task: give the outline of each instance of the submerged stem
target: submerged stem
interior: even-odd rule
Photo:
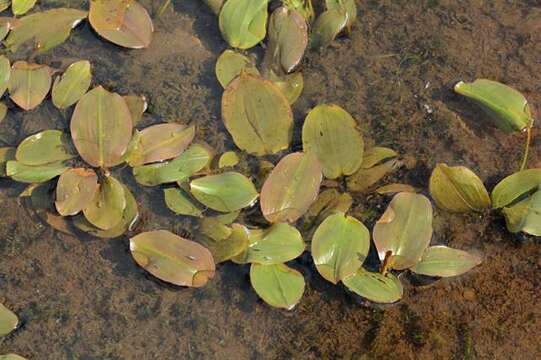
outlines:
[[[527,129],[526,141],[524,151],[523,157],[521,165],[520,170],[521,171],[525,169],[527,165],[528,156],[529,154],[529,150],[531,142],[532,132],[532,126],[529,126]]]
[[[386,252],[385,257],[382,264],[381,268],[380,273],[385,276],[388,270],[389,264],[390,264],[390,260],[392,255],[392,251],[390,250]]]

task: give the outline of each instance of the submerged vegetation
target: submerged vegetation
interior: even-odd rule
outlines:
[[[317,272],[326,280],[375,303],[395,303],[403,297],[402,274],[408,272],[436,278],[462,275],[482,262],[479,255],[441,245],[431,245],[433,209],[430,199],[411,185],[397,183],[376,187],[381,178],[405,164],[398,153],[390,148],[366,145],[358,121],[337,104],[316,104],[297,129],[292,106],[303,91],[302,61],[306,51],[316,51],[331,44],[339,35],[351,32],[358,12],[354,0],[327,0],[325,10],[317,15],[310,0],[286,0],[269,15],[269,0],[206,1],[216,16],[223,38],[233,49],[226,49],[216,61],[216,78],[224,89],[222,100],[222,121],[237,149],[218,154],[208,144],[195,141],[197,130],[193,125],[169,122],[136,129],[148,105],[143,96],[123,96],[97,85],[92,88],[92,65],[87,60],[76,61],[61,73],[47,65],[18,60],[12,66],[7,55],[0,56],[0,92],[7,92],[12,101],[25,112],[36,108],[51,94],[52,105],[63,111],[73,107],[68,133],[53,129],[31,135],[14,147],[0,148],[0,175],[30,185],[21,195],[41,219],[63,233],[76,234],[81,231],[103,239],[130,235],[130,251],[135,263],[160,280],[179,286],[202,287],[214,277],[217,264],[228,261],[241,265],[250,263],[250,281],[256,293],[269,305],[290,310],[300,301],[305,289],[304,276],[290,262],[308,251]],[[510,231],[541,236],[541,169],[526,169],[533,121],[527,100],[516,90],[492,80],[477,80],[472,83],[459,82],[454,90],[475,102],[495,120],[496,125],[507,132],[526,131],[527,138],[522,170],[505,178],[489,193],[479,176],[466,167],[437,164],[430,178],[428,192],[441,211],[487,213],[490,208],[501,210]],[[11,53],[29,44],[33,52],[44,52],[65,41],[75,26],[86,18],[99,36],[118,45],[135,49],[149,47],[153,30],[152,19],[136,0],[91,0],[89,12],[72,9],[54,9],[5,20],[4,44]],[[138,185],[161,188],[166,206],[176,215],[193,217],[200,231],[195,242],[164,229],[135,233],[139,212],[135,197],[119,175],[128,166]],[[374,193],[394,196],[372,230],[348,212],[354,201],[353,193]],[[17,316],[0,304],[0,337],[17,328]],[[260,64],[246,51],[267,39],[265,54]],[[13,15],[22,15],[31,9],[34,2],[13,2]],[[237,164],[247,158],[260,169],[258,174],[249,173]],[[292,140],[296,129],[301,132],[302,148],[293,150]],[[377,250],[377,267],[367,262],[371,245]],[[172,1],[165,1],[157,12],[160,17]]]

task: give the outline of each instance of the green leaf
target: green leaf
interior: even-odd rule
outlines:
[[[341,193],[335,189],[326,189],[318,195],[317,199],[310,207],[303,217],[303,229],[308,229],[313,225],[318,223],[330,216],[338,212],[347,213],[353,202],[352,196],[347,193]]]
[[[38,53],[43,53],[63,43],[69,37],[71,30],[77,26],[87,16],[87,12],[75,9],[61,8],[56,8],[50,10],[34,13],[19,19],[18,23],[12,29],[5,41],[5,45],[10,51],[15,52],[22,45],[32,41],[33,49]]]
[[[280,76],[276,75],[272,70],[267,74],[267,78],[272,81],[275,86],[281,91],[288,101],[290,105],[294,104],[298,99],[302,93],[304,88],[304,81],[303,76],[301,72],[297,72]]]
[[[11,147],[3,147],[1,148],[0,149],[0,177],[5,177],[6,175],[6,163],[11,160],[15,160],[15,157],[16,149]]]
[[[397,159],[392,159],[380,165],[377,165],[367,169],[361,167],[357,172],[350,176],[346,178],[347,184],[347,190],[354,192],[365,192],[369,189],[389,173],[402,165],[402,162]]]
[[[522,232],[536,236],[541,236],[541,191],[538,190],[530,196],[508,207],[503,207],[502,212],[505,217],[508,230],[513,233]]]
[[[19,321],[17,315],[5,307],[4,305],[0,303],[0,336],[5,336],[12,332],[17,326]]]
[[[13,14],[17,16],[22,15],[29,11],[29,10],[33,8],[36,3],[37,0],[12,0],[12,10]]]
[[[363,158],[364,144],[362,136],[358,130],[356,121],[343,109],[336,105],[318,105],[310,111],[305,120],[302,131],[303,146],[305,152],[314,152],[322,165],[323,175],[331,180],[343,175],[350,175],[354,173],[360,168]]]
[[[409,268],[413,266],[419,261],[430,241],[432,236],[432,222],[433,212],[431,202],[424,196],[419,194],[403,192],[395,195],[385,212],[377,222],[373,230],[373,237],[381,262],[385,259],[390,251],[391,256],[389,260],[389,265],[391,269],[401,270]]]
[[[0,11],[3,11],[7,9],[11,6],[11,0],[0,0]]]
[[[249,237],[248,239],[249,232],[247,228],[239,224],[233,224],[231,228],[219,223],[215,218],[208,222],[207,228],[211,226],[224,230],[226,230],[222,236],[212,236],[205,234],[209,237],[205,237],[204,244],[211,252],[216,263],[224,262],[233,258],[244,251],[249,245]],[[206,218],[202,220],[210,220]]]
[[[345,28],[348,23],[348,13],[343,9],[331,9],[324,12],[317,18],[312,29],[310,41],[310,48],[315,49],[328,46]]]
[[[267,8],[268,4],[268,0],[227,0],[221,10],[219,17],[219,25],[222,35],[232,48],[248,49],[256,45],[265,38],[266,32],[266,26],[268,14]]]
[[[355,0],[325,0],[327,10],[341,10],[346,12],[348,18],[346,26],[349,30],[353,25],[357,17],[357,8]]]
[[[154,30],[152,21],[145,8],[134,0],[90,0],[89,20],[92,27],[98,34],[107,40],[124,47],[136,49],[145,48],[150,45],[152,38],[152,34]]]
[[[366,169],[371,168],[385,160],[392,158],[398,157],[398,153],[393,150],[389,148],[376,146],[366,149],[364,153],[361,168]]]
[[[85,217],[91,224],[102,230],[110,230],[122,221],[123,212],[126,207],[126,197],[124,191],[124,186],[117,180],[111,176],[106,176],[103,180],[98,190],[93,198],[86,208],[82,209]]]
[[[481,179],[473,172],[467,168],[462,166],[449,167],[445,164],[441,163],[435,167],[430,178],[429,188],[431,196],[439,207],[448,211],[455,212],[481,211],[485,209],[490,208],[491,204],[489,195]]]
[[[397,183],[393,183],[383,186],[382,186],[375,190],[375,192],[381,195],[387,195],[391,194],[394,195],[401,192],[408,192],[415,193],[419,191],[414,187],[410,185],[406,184]]]
[[[23,357],[16,354],[11,354],[13,353],[5,355],[0,355],[0,360],[25,360],[27,359]]]
[[[256,229],[248,231],[249,246],[244,252],[233,258],[234,262],[242,264],[249,263],[257,263],[266,265],[279,264],[295,259],[303,253],[305,249],[305,244],[299,231],[294,227],[290,225],[282,223],[273,225],[269,228],[264,230],[260,229]]]
[[[541,169],[528,169],[513,174],[507,177],[497,184],[493,190],[491,195],[493,208],[501,208],[507,206],[522,196],[526,194],[537,190],[541,184]]]
[[[321,165],[314,154],[297,152],[288,155],[282,158],[267,178],[262,188],[260,204],[263,215],[270,223],[275,223],[286,222],[293,223],[305,213],[317,197],[322,179]]]
[[[188,216],[201,217],[203,210],[200,206],[191,199],[189,195],[184,192],[184,190],[177,188],[168,188],[164,190],[164,196],[166,205],[170,210],[179,215],[184,215]]]
[[[159,163],[134,167],[133,172],[135,178],[138,183],[145,186],[156,186],[162,184],[174,182],[183,182],[196,173],[208,165],[211,159],[211,154],[206,147],[198,144],[192,145],[176,158],[169,162]]]
[[[49,164],[66,160],[76,157],[70,144],[68,135],[58,130],[46,130],[30,136],[25,139],[18,145],[16,153],[16,160],[23,164],[36,166]]]
[[[458,276],[465,273],[481,263],[481,258],[461,250],[451,248],[444,246],[433,246],[426,249],[421,259],[411,270],[416,273],[429,276],[446,277]]]
[[[129,95],[123,97],[130,111],[132,119],[133,126],[136,126],[141,120],[144,113],[147,109],[148,105],[147,100],[145,96]]]
[[[75,215],[87,207],[90,202],[92,201],[98,189],[98,178],[96,174],[93,170],[81,168],[74,168],[66,171],[59,178],[56,189],[56,200],[55,205],[57,210],[60,215],[65,216]]]
[[[0,98],[4,94],[8,86],[11,74],[11,67],[9,59],[6,56],[2,55],[0,57]]]
[[[222,114],[225,126],[233,138],[236,145],[241,149],[258,156],[276,153],[289,147],[293,125],[293,115],[288,100],[272,82],[243,73],[238,77],[229,84],[222,97]]]
[[[214,276],[215,270],[215,266],[213,258],[210,251],[197,243],[187,240],[167,231],[161,230],[142,233],[135,236],[130,239],[130,249],[133,257],[137,264],[159,279],[179,286],[202,287]]]
[[[241,174],[236,172],[226,172],[222,174],[207,176],[193,180],[190,184],[190,191],[199,202],[214,210],[224,212],[232,212],[250,206],[256,201],[258,194],[253,184],[248,178]]]
[[[70,65],[62,76],[55,79],[52,90],[52,100],[55,106],[60,109],[64,109],[76,103],[88,90],[90,86],[92,78],[90,61],[83,60],[74,63]]]
[[[215,68],[216,77],[224,89],[229,85],[231,81],[238,77],[242,71],[255,76],[259,76],[260,74],[254,63],[250,58],[235,51],[226,49],[219,57],[216,63]]]
[[[118,94],[109,92],[102,87],[98,86],[84,95],[77,104],[73,113],[70,126],[72,139],[81,157],[90,165],[96,167],[110,167],[120,164],[127,149],[132,135],[132,127],[131,115],[124,99]]]
[[[269,21],[268,40],[265,62],[268,67],[273,68],[277,66],[286,73],[292,72],[301,62],[305,52],[308,42],[308,27],[306,21],[302,15],[295,10],[282,6],[273,11]]]
[[[253,287],[257,294],[268,304],[274,307],[283,308],[289,310],[293,309],[300,300],[304,292],[305,282],[301,273],[288,267],[284,264],[264,265],[253,263],[250,269],[250,280]]]
[[[458,93],[472,100],[477,104],[489,115],[495,120],[497,126],[506,132],[521,131],[533,125],[533,121],[527,100],[520,92],[506,85],[491,80],[483,79],[478,79],[471,83],[458,82],[453,89]]]
[[[63,162],[49,163],[51,164],[36,166],[26,165],[17,161],[8,161],[6,164],[6,175],[11,177],[15,181],[26,183],[40,183],[48,181],[58,176],[68,169]]]
[[[335,284],[356,272],[363,263],[368,253],[370,245],[370,235],[368,229],[358,220],[343,213],[337,213],[326,218],[318,228],[314,234],[311,246],[312,256],[317,269],[323,278]]]
[[[233,151],[229,151],[224,153],[220,156],[220,158],[218,164],[219,169],[220,168],[229,167],[233,167],[239,163],[239,158],[237,154]]]
[[[140,132],[137,138],[137,142],[127,158],[127,162],[133,167],[174,158],[178,156],[189,146],[193,139],[195,134],[195,127],[174,123],[164,123],[151,126],[144,129]]]
[[[42,103],[49,91],[51,87],[52,80],[51,75],[52,71],[47,65],[32,64],[25,61],[18,61],[13,64],[8,85],[8,89],[11,99],[20,107],[25,110],[32,110]]]
[[[402,298],[403,292],[403,286],[397,277],[390,273],[384,274],[369,272],[361,267],[356,273],[343,280],[344,285],[350,290],[359,295],[371,301],[378,303],[393,303],[398,301]]]
[[[218,16],[225,0],[203,0],[214,14]]]

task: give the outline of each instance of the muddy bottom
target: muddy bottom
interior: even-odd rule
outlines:
[[[539,304],[541,273],[541,243],[538,239],[509,234],[499,214],[455,215],[435,209],[433,244],[443,244],[484,254],[484,263],[465,275],[417,287],[405,278],[405,296],[399,304],[383,307],[361,303],[342,288],[323,281],[307,257],[291,263],[304,274],[308,287],[299,305],[291,312],[274,309],[260,301],[248,282],[248,268],[228,263],[218,266],[217,276],[203,289],[187,289],[170,286],[151,277],[133,262],[128,249],[128,237],[106,240],[65,235],[35,221],[17,197],[25,186],[5,179],[0,180],[0,301],[17,313],[23,325],[0,342],[0,353],[14,352],[31,359],[469,359],[541,359],[541,308]],[[480,175],[489,189],[519,166],[524,135],[503,133],[473,106],[451,92],[454,82],[488,77],[521,89],[535,109],[541,102],[541,5],[540,1],[476,0],[359,0],[359,17],[349,37],[341,37],[331,48],[309,53],[302,66],[306,89],[293,109],[299,126],[310,108],[320,103],[337,103],[353,115],[358,121],[368,143],[391,147],[410,159],[410,169],[401,169],[381,183],[404,182],[426,190],[431,169],[439,162],[467,166]],[[222,125],[220,113],[221,88],[214,76],[215,59],[226,47],[218,29],[216,17],[198,0],[179,0],[155,24],[156,31],[151,47],[144,50],[124,50],[98,38],[86,24],[76,29],[67,43],[33,60],[60,68],[82,58],[92,62],[94,82],[122,94],[145,94],[151,107],[140,127],[167,120],[196,124],[198,137],[221,151],[235,149]],[[196,239],[193,221],[173,214],[165,207],[161,189],[137,186],[128,168],[115,173],[132,189],[141,207],[142,221],[137,230],[167,229]],[[0,126],[0,146],[13,146],[29,135],[47,128],[67,129],[71,112],[61,113],[48,101],[32,112],[22,112],[13,107]],[[390,200],[380,195],[356,195],[351,213],[371,228]],[[535,130],[529,167],[541,167],[541,134]],[[86,0],[42,2],[41,8],[65,6],[87,8]],[[159,7],[159,1],[139,1],[153,12]],[[301,144],[297,130],[293,146]]]

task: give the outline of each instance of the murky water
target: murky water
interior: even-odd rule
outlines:
[[[291,313],[273,309],[261,302],[249,285],[246,267],[229,264],[219,265],[216,278],[202,289],[183,289],[160,283],[135,265],[129,253],[126,237],[110,240],[70,237],[37,223],[16,197],[25,187],[3,178],[0,182],[0,301],[15,311],[24,324],[16,331],[0,341],[0,353],[15,352],[32,359],[322,359],[336,358],[395,359],[535,359],[541,357],[541,310],[538,299],[541,276],[541,244],[535,239],[510,235],[498,214],[456,215],[436,211],[433,242],[483,253],[485,263],[464,276],[421,287],[406,284],[405,298],[396,306],[380,307],[361,305],[341,288],[323,281],[307,258],[293,263],[306,277],[307,289],[301,302]],[[474,107],[453,94],[449,86],[456,81],[485,77],[505,82],[522,90],[536,109],[541,103],[541,40],[541,2],[501,0],[359,0],[359,18],[350,36],[321,52],[309,54],[303,66],[305,91],[293,109],[299,125],[309,109],[318,103],[333,102],[342,106],[357,119],[369,143],[392,147],[410,159],[409,169],[402,169],[386,180],[405,182],[426,190],[430,171],[437,162],[468,166],[481,176],[489,188],[519,166],[523,136],[507,135],[489,125],[489,121]],[[66,44],[34,60],[61,68],[80,58],[92,61],[94,81],[121,94],[145,94],[152,104],[141,127],[160,121],[190,122],[197,126],[197,137],[222,151],[233,148],[220,119],[221,88],[214,76],[214,61],[225,48],[214,17],[199,0],[179,0],[155,23],[156,33],[150,49],[128,51],[101,40],[85,25],[77,29]],[[137,187],[128,169],[115,173],[130,186],[142,208],[142,222],[138,230],[167,229],[197,239],[194,224],[167,211],[160,189]],[[22,112],[13,107],[0,126],[0,146],[16,145],[28,135],[47,128],[67,129],[71,113],[60,113],[48,102],[32,112]],[[370,228],[386,206],[388,198],[372,195],[356,197],[352,214],[362,219]],[[42,8],[66,6],[86,8],[85,0],[42,1]],[[541,136],[534,137],[530,167],[541,167]],[[141,1],[148,9],[156,10],[160,1]],[[294,147],[301,143],[297,132]]]

